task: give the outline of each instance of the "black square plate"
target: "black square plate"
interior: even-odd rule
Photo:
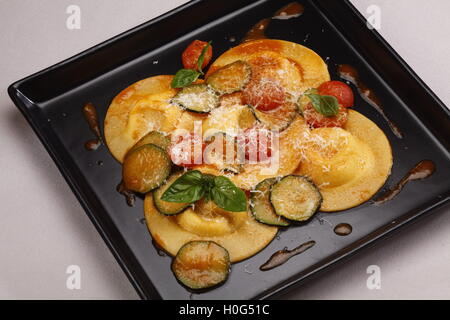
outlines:
[[[300,17],[288,20],[273,20],[267,32],[269,37],[293,41],[310,47],[327,60],[332,77],[337,80],[336,64],[352,64],[360,71],[362,79],[376,92],[386,108],[389,117],[401,128],[405,137],[398,140],[378,113],[357,95],[356,109],[376,122],[388,136],[394,150],[394,169],[385,187],[391,187],[418,162],[426,158],[434,161],[438,171],[427,180],[410,183],[396,199],[383,206],[374,206],[369,202],[345,212],[329,214],[321,213],[308,224],[283,231],[267,248],[252,258],[234,265],[229,281],[221,287],[203,294],[192,295],[178,284],[170,269],[171,259],[157,254],[145,225],[141,223],[143,216],[143,204],[140,199],[134,208],[129,208],[115,189],[121,178],[121,167],[103,146],[95,152],[86,151],[83,144],[93,136],[82,114],[82,108],[86,102],[93,102],[98,109],[100,118],[104,119],[109,103],[117,93],[135,81],[157,74],[174,74],[179,68],[180,52],[194,39],[213,40],[216,56],[234,45],[233,39],[239,40],[258,20],[270,16],[289,1],[275,0],[253,0],[199,1],[191,2],[163,16],[116,37],[66,61],[29,77],[10,86],[9,94],[35,131],[138,292],[144,298],[183,299],[237,299],[268,298],[349,255],[412,220],[448,202],[450,194],[450,120],[449,111],[381,37],[375,32],[368,29],[364,19],[348,1],[322,0],[300,0],[305,6],[305,13]],[[259,272],[259,267],[275,251],[287,247],[291,248],[310,239],[317,241],[315,247],[278,268],[268,272]],[[332,226],[342,222],[351,223],[354,232],[346,237],[337,237]]]

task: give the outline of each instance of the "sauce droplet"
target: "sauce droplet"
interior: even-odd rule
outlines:
[[[295,18],[301,16],[304,12],[304,7],[300,3],[296,2],[292,2],[279,10],[270,18],[263,19],[251,28],[242,40],[241,43],[244,43],[256,40],[267,39],[265,32],[270,24],[272,19],[285,20]]]
[[[97,111],[95,107],[92,103],[87,103],[83,108],[83,114],[92,132],[95,134],[96,138],[85,143],[85,148],[89,151],[94,151],[98,149],[99,147],[103,142],[99,125],[98,116]]]
[[[124,184],[122,180],[118,185],[116,189],[117,191],[118,192],[126,198],[126,202],[129,207],[134,207],[136,198],[135,194],[133,192],[126,189]]]
[[[313,247],[317,243],[315,241],[311,241],[304,243],[292,250],[285,249],[278,251],[271,256],[269,260],[260,267],[260,271],[267,271],[277,267],[287,262],[291,258],[304,252]]]
[[[359,93],[364,100],[370,105],[379,113],[380,113],[385,120],[388,124],[394,134],[399,138],[403,138],[403,135],[399,128],[388,118],[381,103],[379,99],[372,90],[363,83],[360,78],[359,73],[355,68],[349,65],[338,65],[338,73],[341,78],[348,81],[357,87]]]
[[[158,245],[156,241],[152,240],[152,243],[155,248],[156,251],[159,256],[163,257],[167,256],[163,249]]]
[[[270,18],[266,18],[257,23],[245,36],[242,41],[242,43],[244,43],[256,40],[265,39],[267,38],[265,31],[269,25],[271,21],[271,19]]]
[[[425,179],[431,176],[435,171],[436,167],[433,161],[427,160],[423,160],[416,165],[413,169],[408,172],[406,176],[401,179],[400,182],[382,196],[375,200],[374,204],[379,205],[383,204],[391,200],[397,196],[403,189],[405,185],[412,181]]]
[[[353,230],[352,226],[350,224],[346,223],[340,223],[342,224],[338,224],[334,229],[334,231],[337,235],[342,236],[347,236],[351,234]]]
[[[304,6],[297,2],[292,2],[279,10],[274,14],[273,19],[286,20],[299,17],[300,16],[304,13]]]

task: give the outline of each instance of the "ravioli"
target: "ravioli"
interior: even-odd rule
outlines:
[[[189,209],[178,216],[172,217],[162,215],[154,206],[152,194],[150,194],[145,197],[144,206],[145,218],[151,234],[157,245],[172,255],[176,255],[179,249],[185,244],[191,241],[213,241],[224,247],[229,252],[231,262],[237,262],[245,259],[257,253],[269,244],[278,232],[278,228],[265,225],[257,222],[249,212],[243,212],[233,213],[224,211],[216,207],[210,201],[211,207],[206,207],[201,205],[195,209]]]
[[[239,60],[246,61],[253,65],[259,65],[263,71],[255,76],[266,78],[273,78],[279,81],[287,91],[296,99],[305,91],[310,88],[315,88],[324,82],[329,81],[330,77],[327,66],[323,59],[312,50],[299,44],[282,40],[262,39],[242,44],[229,50],[219,57],[211,66],[207,73],[207,77],[215,71],[229,64]]]
[[[311,178],[319,188],[323,198],[321,211],[329,212],[340,211],[360,205],[370,199],[384,184],[391,172],[393,162],[391,146],[383,131],[373,122],[358,112],[350,109],[348,120],[344,128],[324,128],[314,129],[304,137],[302,147],[302,160],[295,173],[301,175],[305,175]]]
[[[323,197],[322,211],[330,212],[344,210],[358,205],[368,200],[382,187],[390,173],[392,165],[392,152],[389,142],[383,132],[371,121],[356,111],[349,110],[348,121],[344,128],[331,128],[311,129],[298,111],[298,101],[306,90],[317,87],[330,79],[326,63],[313,51],[299,44],[281,40],[262,39],[242,44],[225,52],[211,65],[206,78],[219,69],[237,61],[242,61],[252,69],[249,84],[264,80],[277,82],[286,93],[286,102],[278,110],[291,110],[268,119],[258,119],[258,112],[243,103],[242,91],[221,95],[220,105],[208,114],[202,115],[187,111],[170,101],[179,91],[170,87],[174,76],[157,76],[137,82],[120,93],[111,103],[105,121],[105,139],[108,147],[115,158],[121,163],[127,152],[143,137],[152,131],[158,131],[170,136],[177,128],[193,132],[195,122],[200,120],[203,133],[232,132],[268,123],[286,121],[280,130],[278,153],[273,157],[279,161],[271,164],[261,163],[241,165],[238,171],[226,174],[213,164],[196,166],[192,168],[206,174],[225,175],[238,187],[245,190],[250,190],[263,180],[295,174],[309,177],[318,187]],[[145,196],[144,207],[147,226],[155,242],[171,255],[176,255],[179,249],[188,242],[196,240],[214,241],[228,250],[232,262],[241,261],[257,253],[270,243],[277,234],[278,228],[257,222],[249,212],[226,212],[210,202],[206,205],[203,201],[175,216],[165,216],[154,207],[152,192]],[[290,119],[282,119],[287,113]],[[265,116],[270,117],[270,112],[265,112]],[[294,106],[297,108],[283,108],[287,106]]]
[[[174,76],[161,75],[142,80],[133,84],[118,94],[113,100],[109,107],[104,124],[104,130],[105,140],[108,147],[113,156],[121,163],[126,154],[141,138],[154,129],[158,129],[166,120],[166,126],[174,128],[177,117],[169,113],[175,111],[172,107],[166,115],[164,111],[164,106],[169,105],[169,100],[176,94],[176,90],[172,89],[170,84]],[[172,125],[169,125],[168,121],[173,121]]]

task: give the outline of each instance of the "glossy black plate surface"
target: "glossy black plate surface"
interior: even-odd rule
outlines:
[[[293,41],[310,47],[326,59],[333,78],[337,79],[336,64],[351,64],[358,69],[364,82],[378,94],[390,118],[395,121],[406,136],[402,139],[395,137],[380,115],[357,95],[357,110],[376,122],[386,133],[392,144],[395,162],[392,174],[385,187],[391,187],[417,163],[424,159],[434,160],[438,171],[429,179],[412,183],[394,200],[382,206],[374,206],[370,202],[345,212],[330,214],[320,214],[308,224],[283,231],[267,248],[249,260],[234,265],[230,278],[225,285],[207,293],[192,295],[178,284],[170,269],[171,259],[157,254],[145,225],[141,223],[143,216],[142,200],[138,200],[135,208],[129,208],[121,195],[116,192],[116,186],[121,178],[121,167],[112,157],[104,146],[94,152],[87,152],[83,144],[93,136],[82,114],[84,104],[91,101],[98,108],[100,118],[104,119],[109,103],[117,93],[135,81],[154,75],[175,73],[181,66],[180,55],[185,46],[194,39],[213,40],[216,56],[237,44],[240,39],[259,20],[270,16],[289,1],[273,0],[252,1],[248,0],[193,1],[161,17],[134,29],[66,61],[16,83],[9,88],[10,95],[43,143],[140,295],[144,298],[185,299],[236,299],[267,298],[319,271],[414,219],[448,202],[450,194],[450,120],[449,111],[396,54],[379,35],[366,27],[365,22],[349,2],[332,0],[300,1],[307,8],[301,17],[289,20],[273,20],[267,32],[268,37]],[[311,239],[317,242],[316,246],[280,267],[268,272],[259,272],[259,267],[276,251],[286,247],[292,248]],[[344,222],[353,225],[353,233],[346,237],[338,237],[333,231],[333,226]]]

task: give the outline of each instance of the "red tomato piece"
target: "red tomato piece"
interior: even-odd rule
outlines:
[[[314,128],[329,127],[342,127],[346,124],[348,117],[348,110],[340,105],[339,107],[339,111],[338,115],[331,117],[327,117],[319,112],[313,107],[311,103],[306,105],[303,111],[303,115],[307,123]]]
[[[243,94],[243,100],[244,104],[250,105],[261,111],[268,111],[273,110],[279,107],[284,104],[286,99],[286,95],[283,87],[276,82],[269,79],[262,79],[258,81],[253,81],[244,89]]]
[[[318,89],[318,93],[322,95],[328,95],[336,97],[338,100],[339,104],[346,108],[354,106],[354,95],[352,89],[346,84],[342,82],[338,81],[329,81],[322,84]]]
[[[209,43],[199,40],[195,40],[185,50],[182,55],[182,62],[185,69],[189,69],[198,70],[197,64],[200,56],[204,48]],[[213,55],[213,51],[212,46],[209,46],[206,52],[202,68],[205,68],[209,64],[211,60]]]

